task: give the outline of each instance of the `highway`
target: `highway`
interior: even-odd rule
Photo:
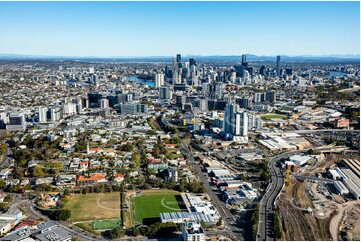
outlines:
[[[271,240],[275,239],[274,233],[273,216],[274,213],[273,208],[275,201],[282,190],[284,184],[284,180],[282,172],[280,168],[276,166],[277,162],[281,159],[285,158],[293,154],[300,152],[301,151],[291,151],[272,157],[268,164],[269,171],[271,175],[271,181],[268,186],[265,193],[260,202],[259,207],[259,220],[257,236],[257,240],[263,240],[261,241]]]

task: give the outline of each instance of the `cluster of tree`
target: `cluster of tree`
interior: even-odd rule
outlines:
[[[331,85],[327,86],[318,86],[316,90],[316,92],[318,95],[319,99],[324,100],[344,101],[346,101],[347,100],[352,102],[355,101],[359,100],[359,92],[340,92],[338,91],[342,89],[342,86],[338,85]]]
[[[112,239],[111,240],[123,237],[125,234],[125,230],[119,227],[117,227],[110,230],[107,230],[103,232],[102,231],[102,236],[103,236],[108,239]]]
[[[344,116],[350,120],[352,122],[353,122],[357,121],[360,116],[360,111],[359,109],[351,108],[346,108],[345,111]]]
[[[46,211],[50,219],[58,221],[67,221],[71,216],[71,211],[67,209],[59,209],[57,210],[50,210]]]
[[[313,150],[315,149],[311,149],[307,151],[307,155],[318,155],[321,153],[318,151]]]
[[[251,227],[253,236],[256,237],[258,227],[259,215],[259,205],[257,205],[256,208],[253,213],[251,219],[251,225],[252,223]]]
[[[147,227],[145,226],[140,227],[133,230],[133,236],[137,236],[141,235],[146,236],[168,237],[172,236],[175,232],[181,230],[180,225],[178,225],[172,222],[163,223],[159,222],[157,222]]]
[[[6,151],[6,144],[4,143],[0,145],[0,155],[4,154]]]
[[[274,218],[274,230],[276,238],[279,239],[282,237],[282,230],[280,221],[279,216],[279,212],[276,210],[274,213],[273,220]]]
[[[131,143],[127,143],[127,144],[120,146],[119,149],[121,151],[131,152],[134,151],[135,148],[134,147]]]
[[[267,163],[266,161],[262,161],[264,162],[260,163],[260,168],[262,172],[261,171],[260,179],[264,181],[269,181],[271,178],[271,176],[268,170]]]
[[[3,202],[4,203],[0,203],[0,211],[3,213],[7,211],[8,211],[9,207],[9,205],[8,204]]]
[[[190,191],[188,192],[197,193],[202,193],[206,192],[206,190],[202,183],[198,181],[194,180],[190,183],[186,183],[183,178],[180,182],[179,186],[175,187],[175,189],[181,192]]]

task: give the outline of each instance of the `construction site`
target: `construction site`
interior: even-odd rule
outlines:
[[[360,208],[359,193],[360,161],[359,157],[353,156],[352,157],[338,154],[326,154],[324,159],[311,167],[307,167],[297,174],[285,171],[285,185],[275,205],[279,211],[283,233],[282,240],[310,240],[314,241],[323,240],[355,240],[359,241],[360,237]]]

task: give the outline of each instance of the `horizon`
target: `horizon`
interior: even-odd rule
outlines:
[[[360,55],[360,2],[355,2],[0,2],[0,25],[3,34],[0,40],[0,52],[5,55],[55,56],[68,57],[117,58],[174,56],[176,50],[184,56],[237,56],[247,52],[259,56],[313,56]]]

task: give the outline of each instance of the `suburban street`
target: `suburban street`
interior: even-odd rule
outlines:
[[[207,191],[207,193],[213,202],[217,210],[223,219],[223,222],[226,228],[226,229],[221,231],[231,234],[234,238],[236,240],[244,240],[244,239],[241,235],[241,228],[237,227],[234,221],[234,215],[231,214],[229,210],[225,208],[225,204],[221,201],[214,191],[212,191],[212,187],[209,184],[208,178],[202,174],[201,168],[194,159],[193,155],[192,154],[185,143],[183,142],[182,141],[181,147],[191,162],[194,169],[194,174],[198,176],[201,182],[205,187]],[[215,230],[213,233],[211,232],[207,232],[208,234],[217,234]]]

